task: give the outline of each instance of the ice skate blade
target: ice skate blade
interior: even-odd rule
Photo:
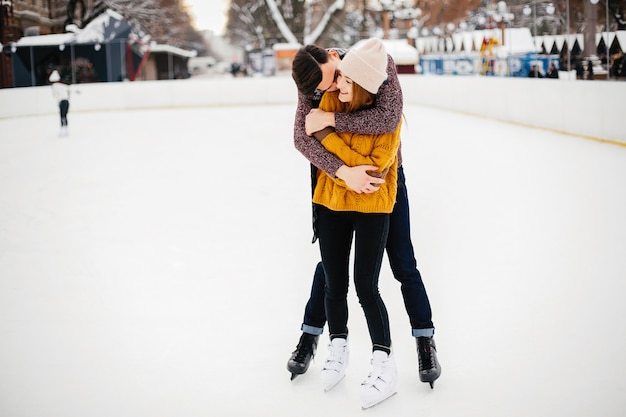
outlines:
[[[292,381],[297,378],[297,377],[306,373],[306,369],[304,370],[305,371],[288,369],[291,375],[290,380],[292,380]]]
[[[387,396],[376,402],[368,405],[363,404],[362,406],[362,410],[364,410],[372,408],[386,400],[394,396],[397,392],[398,391],[394,391]]]
[[[435,381],[440,377],[441,373],[440,369],[438,373],[432,374],[420,374],[419,378],[422,383],[427,383],[429,384],[431,389],[433,389]]]
[[[424,377],[420,376],[420,382],[429,384],[431,389],[435,389],[434,388],[435,381],[439,378],[439,375],[435,375],[434,378],[431,376]]]
[[[294,380],[297,376],[305,374],[308,371],[310,363],[305,366],[293,366],[287,365],[287,369],[291,374],[291,380]]]
[[[327,392],[331,390],[335,387],[345,378],[345,374],[338,379],[338,380],[332,384],[327,386],[324,386],[324,392]]]

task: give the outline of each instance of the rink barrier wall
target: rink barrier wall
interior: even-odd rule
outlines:
[[[559,79],[541,79],[508,77],[460,76],[432,76],[411,77],[400,76],[406,103],[423,105],[485,117],[599,140],[604,140],[626,145],[626,128],[623,99],[626,95],[626,82],[620,81],[609,82],[600,80],[590,81]]]
[[[147,109],[177,107],[288,103],[296,103],[297,93],[293,80],[282,77],[262,78],[228,78],[223,78],[128,82],[76,84],[71,86],[70,113],[85,111],[100,111],[134,109]],[[49,86],[0,89],[0,118],[40,115],[54,113],[58,111]]]
[[[406,104],[428,106],[591,138],[626,144],[626,126],[623,119],[623,99],[626,95],[626,82],[589,81],[468,76],[420,76],[400,74]],[[263,78],[223,78],[84,84],[73,85],[70,112],[181,107],[236,105],[295,104],[297,99],[296,88],[290,75]],[[0,89],[0,118],[54,114],[57,109],[49,86]]]

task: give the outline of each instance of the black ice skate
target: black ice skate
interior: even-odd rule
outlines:
[[[433,337],[418,337],[416,341],[418,354],[419,368],[419,372],[420,382],[429,383],[432,390],[435,380],[441,375],[441,368],[437,358],[436,347]]]
[[[296,348],[288,361],[287,368],[290,373],[291,371],[291,380],[292,380],[299,375],[304,374],[308,369],[311,361],[315,355],[318,342],[319,336],[307,333],[303,333]]]

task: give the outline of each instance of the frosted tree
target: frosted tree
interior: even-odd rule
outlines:
[[[94,13],[99,13],[108,8],[122,15],[124,19],[141,31],[149,35],[151,40],[161,43],[176,46],[187,49],[195,49],[201,53],[207,48],[202,38],[193,27],[191,19],[184,5],[182,0],[99,0],[94,8]]]
[[[344,22],[339,17],[344,14],[345,0],[231,0],[231,5],[228,13],[227,32],[231,40],[244,46],[265,48],[269,44],[281,42],[298,43],[317,43],[322,37],[331,38],[332,31],[343,31]]]
[[[166,8],[162,8],[159,0],[100,0],[95,7],[96,12],[100,12],[104,9],[110,9],[120,14],[130,23],[139,26],[151,34],[153,26],[159,25],[162,21],[167,19]]]
[[[304,32],[304,36],[303,40],[304,44],[308,44],[315,43],[318,39],[323,33],[327,27],[333,15],[337,12],[343,10],[345,4],[345,0],[335,0],[325,11],[320,20],[311,31],[307,30]]]

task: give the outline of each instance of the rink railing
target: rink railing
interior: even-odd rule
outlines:
[[[468,76],[430,76],[400,75],[406,104],[423,105],[516,123],[626,145],[626,127],[623,120],[624,108],[623,99],[626,95],[626,82],[591,81]],[[297,95],[293,80],[287,75],[263,78],[238,78],[224,77],[204,79],[80,84],[72,85],[71,112],[206,106],[288,104],[296,105]],[[0,118],[56,114],[57,109],[49,86],[21,88],[0,89]]]
[[[434,76],[401,77],[405,99],[405,103],[425,105],[535,127],[601,140],[611,141],[626,145],[626,123],[624,123],[624,97],[626,97],[626,82],[601,80],[587,81],[571,79],[549,79],[471,76]]]

